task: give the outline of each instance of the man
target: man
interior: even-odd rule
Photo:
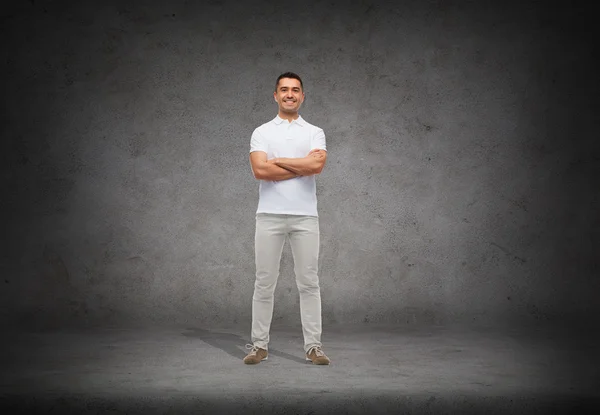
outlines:
[[[298,75],[288,72],[278,76],[275,87],[274,98],[278,105],[278,115],[272,120],[255,129],[251,137],[250,162],[254,177],[260,181],[258,206],[256,214],[255,253],[256,275],[252,307],[252,317],[251,344],[245,345],[250,351],[244,359],[245,364],[256,364],[268,358],[269,334],[273,311],[274,293],[278,278],[282,251],[286,238],[289,240],[293,255],[296,280],[300,298],[300,308],[306,358],[314,364],[326,365],[331,362],[322,350],[321,337],[321,303],[318,273],[319,235],[315,176],[321,172],[327,159],[325,136],[323,130],[305,121],[298,113],[299,109],[305,98],[302,81]]]

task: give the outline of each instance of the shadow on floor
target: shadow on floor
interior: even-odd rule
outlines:
[[[248,351],[241,346],[247,343],[241,336],[236,334],[219,332],[213,332],[209,330],[198,328],[188,328],[187,332],[181,333],[186,337],[199,339],[211,346],[219,349],[223,351],[236,359],[242,360]],[[282,352],[269,347],[269,357],[274,356],[289,360],[298,363],[305,364],[309,363],[303,356],[301,357]]]

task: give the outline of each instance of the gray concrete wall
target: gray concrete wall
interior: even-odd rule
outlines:
[[[320,265],[324,322],[472,322],[491,324],[598,316],[598,197],[593,175],[599,173],[597,99],[598,81],[593,69],[587,10],[501,2],[390,2],[357,1],[253,2],[14,1],[3,10],[2,33],[5,54],[2,132],[2,242],[1,321],[5,324],[249,324],[254,277],[253,237],[258,188],[247,161],[251,131],[277,113],[272,93],[276,76],[291,69],[305,80],[304,119],[325,129],[329,153],[328,164],[317,180],[322,241]],[[273,322],[299,324],[299,304],[290,249],[285,246]]]

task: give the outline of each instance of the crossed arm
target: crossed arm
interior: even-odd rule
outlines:
[[[320,149],[310,150],[308,155],[302,158],[277,158],[268,160],[265,152],[257,151],[250,153],[250,161],[253,173],[255,178],[261,180],[275,181],[286,180],[300,176],[308,176],[321,173],[327,158],[327,151]]]

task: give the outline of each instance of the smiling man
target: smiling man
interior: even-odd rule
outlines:
[[[278,113],[275,118],[255,129],[251,137],[250,162],[254,177],[260,181],[258,208],[256,212],[255,253],[256,276],[252,307],[251,343],[245,346],[250,350],[243,362],[247,364],[255,364],[268,359],[268,343],[274,303],[274,293],[278,278],[282,252],[285,240],[289,240],[293,255],[296,280],[300,298],[300,308],[306,358],[314,364],[326,365],[331,362],[322,350],[321,337],[321,302],[318,272],[319,240],[319,223],[318,219],[315,176],[321,172],[327,159],[325,136],[322,129],[307,122],[297,113],[305,98],[302,81],[298,75],[288,72],[278,76],[275,87],[274,98],[278,105]]]

